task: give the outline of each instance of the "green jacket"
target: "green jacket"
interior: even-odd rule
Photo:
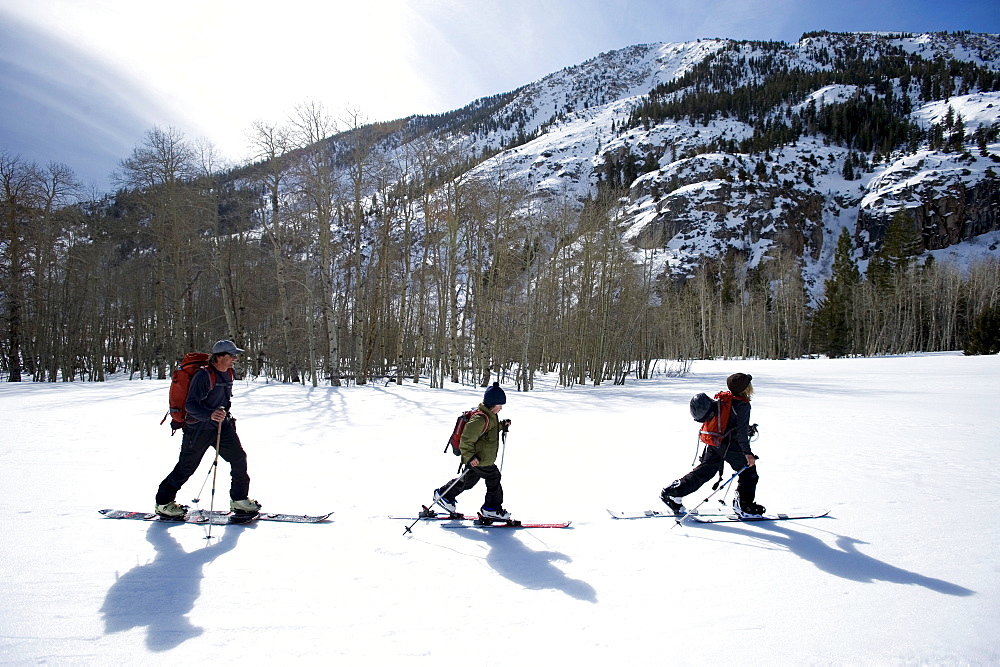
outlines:
[[[479,414],[473,416],[466,425],[462,433],[460,441],[461,457],[463,464],[467,464],[474,458],[479,459],[479,465],[485,466],[495,464],[498,454],[500,442],[500,432],[498,415],[493,413],[486,405],[481,403],[477,409],[485,414],[488,424],[484,433],[484,416]]]

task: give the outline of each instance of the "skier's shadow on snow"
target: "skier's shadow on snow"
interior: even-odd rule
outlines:
[[[149,526],[145,537],[155,549],[156,555],[152,562],[135,567],[119,577],[109,590],[101,610],[105,625],[105,635],[147,626],[146,646],[149,650],[157,652],[168,651],[203,633],[204,629],[192,625],[186,615],[192,610],[199,595],[204,566],[235,547],[243,530],[253,526],[226,526],[221,535],[202,548],[187,553],[170,533],[171,529],[185,525],[181,523],[166,524],[158,522]]]
[[[974,591],[946,581],[926,576],[892,565],[860,552],[857,547],[869,543],[853,538],[836,534],[835,547],[812,535],[796,531],[776,522],[755,522],[753,527],[763,529],[772,533],[732,526],[715,526],[729,532],[767,541],[784,548],[811,562],[821,570],[843,578],[864,583],[879,581],[908,585],[918,585],[939,593],[956,596],[974,596]]]
[[[596,590],[586,582],[570,578],[552,563],[557,562],[571,562],[571,558],[564,554],[552,551],[537,551],[527,548],[516,535],[516,530],[499,528],[486,531],[474,528],[455,531],[464,537],[487,545],[490,549],[485,559],[488,565],[496,572],[512,582],[530,590],[557,589],[576,599],[596,603],[597,599]]]

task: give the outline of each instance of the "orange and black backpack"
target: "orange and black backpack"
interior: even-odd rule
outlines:
[[[712,446],[719,446],[727,428],[733,400],[747,400],[742,398],[736,397],[729,391],[723,391],[715,395],[714,399],[709,399],[706,394],[701,393],[692,398],[690,402],[690,409],[693,419],[704,424],[699,431],[699,438],[702,443]]]
[[[199,370],[208,368],[208,361],[211,355],[204,353],[193,352],[185,354],[180,365],[173,371],[169,393],[169,410],[161,421],[161,426],[170,416],[171,420],[171,435],[184,425],[186,417],[185,405],[191,379]],[[209,372],[210,388],[214,388],[216,378],[215,373]]]

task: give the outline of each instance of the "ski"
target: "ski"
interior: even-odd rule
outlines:
[[[482,522],[477,515],[467,515],[456,513],[437,512],[425,506],[417,516],[388,516],[393,520],[420,521],[438,521],[449,522],[442,525],[448,528],[466,528],[471,527],[494,528],[567,528],[572,521],[548,523],[526,523],[515,520],[510,523],[498,520],[488,523]]]
[[[390,519],[414,521],[417,520],[432,520],[473,521],[478,520],[478,515],[466,515],[459,513],[439,512],[434,508],[423,505],[421,511],[415,516],[389,516]]]
[[[332,512],[321,515],[306,515],[279,513],[260,512],[258,515],[259,520],[266,521],[301,523],[318,523],[326,521],[332,514]],[[223,511],[216,511],[223,516],[231,513]]]
[[[215,513],[192,511],[180,518],[168,518],[153,513],[106,509],[98,511],[109,519],[126,519],[161,522],[166,523],[190,523],[220,525],[243,525],[251,523],[262,517],[261,515],[245,516],[238,516],[232,513]]]
[[[624,519],[661,518],[679,519],[687,515],[685,514],[678,515],[666,510],[634,510],[628,511],[606,509],[613,519]],[[687,514],[696,514],[702,516],[723,516],[731,513],[731,511],[700,511],[696,510]]]
[[[792,514],[779,513],[769,514],[765,514],[759,517],[745,518],[734,514],[714,515],[709,515],[691,514],[682,518],[701,523],[742,522],[770,521],[787,520],[808,519],[825,517],[829,514],[829,510],[812,513],[805,512]]]
[[[551,523],[526,523],[518,521],[507,522],[499,521],[491,523],[484,523],[477,519],[469,523],[460,520],[453,523],[448,523],[442,524],[443,527],[452,529],[459,528],[475,528],[500,529],[504,528],[515,529],[535,529],[550,528],[557,529],[568,528],[572,522],[570,521]]]
[[[625,519],[662,518],[677,519],[689,518],[693,519],[697,516],[705,518],[705,522],[714,522],[707,519],[715,518],[720,521],[736,515],[731,511],[693,511],[686,514],[677,515],[667,510],[637,510],[627,511],[607,509],[613,519]],[[816,518],[828,514],[828,510],[821,513],[817,513],[805,511],[798,511],[766,516],[776,516],[782,518]]]
[[[478,519],[478,516],[474,515],[451,514],[445,513],[438,513],[431,515],[426,515],[422,513],[418,516],[397,516],[391,515],[387,518],[395,520],[410,520],[447,521],[473,521]]]
[[[189,511],[187,515],[180,519],[172,519],[160,516],[154,513],[138,512],[110,509],[104,509],[98,511],[107,518],[118,519],[126,519],[150,521],[158,521],[168,523],[194,523],[220,525],[236,525],[250,523],[260,520],[267,521],[302,523],[317,523],[325,521],[333,513],[328,513],[324,515],[301,515],[263,512],[249,517],[238,515],[230,511],[217,510],[212,512],[195,510]]]
[[[685,515],[676,515],[668,510],[664,511],[656,510],[622,511],[608,509],[608,513],[615,519],[630,519],[653,518],[668,518],[677,519]]]

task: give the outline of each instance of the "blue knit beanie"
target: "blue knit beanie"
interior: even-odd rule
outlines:
[[[492,386],[485,391],[483,402],[485,405],[490,406],[502,405],[506,403],[506,399],[505,392],[500,387],[498,382],[494,382]]]

